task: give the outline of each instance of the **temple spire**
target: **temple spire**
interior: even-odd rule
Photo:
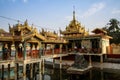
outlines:
[[[75,20],[75,6],[73,6],[73,20]]]

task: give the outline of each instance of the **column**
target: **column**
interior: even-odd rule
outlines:
[[[15,72],[14,70],[15,76],[15,80],[18,80],[19,78],[19,64],[17,63],[15,63]]]
[[[92,66],[91,54],[90,56],[89,54],[89,66]]]
[[[2,61],[3,59],[3,43],[0,42],[0,44],[1,48],[0,48],[2,52]]]
[[[60,54],[62,54],[62,44],[60,44]]]
[[[15,55],[15,59],[18,60],[18,45],[20,44],[16,43],[15,44],[15,48],[16,52]]]
[[[23,67],[23,80],[26,80],[26,64],[24,62]]]
[[[41,69],[41,61],[40,59],[39,66],[39,79],[42,80]]]
[[[4,80],[4,65],[2,65],[2,75],[1,80]]]
[[[8,49],[7,58],[10,59],[11,59],[11,45],[13,44],[9,43],[8,45]]]
[[[55,59],[53,57],[53,68],[55,68]]]
[[[60,69],[62,69],[62,56],[60,56]]]
[[[100,58],[100,63],[103,63],[103,55],[101,53]]]
[[[24,50],[23,53],[23,58],[25,61],[26,57],[26,42],[24,40],[23,45]]]
[[[33,76],[33,63],[31,63],[30,66],[30,80],[32,80]]]
[[[55,53],[54,49],[54,45],[52,45],[52,55],[56,54]]]
[[[42,48],[41,43],[38,43],[39,49],[39,53],[38,51],[39,58],[41,58],[41,54],[43,49]]]
[[[8,64],[8,80],[10,80],[10,64]]]
[[[44,64],[44,60],[43,58],[42,65],[42,73],[44,74],[45,67]]]

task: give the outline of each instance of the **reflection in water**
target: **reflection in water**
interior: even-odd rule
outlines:
[[[91,70],[87,73],[82,75],[72,74],[68,74],[67,75],[66,70],[55,69],[49,68],[45,68],[45,73],[43,74],[39,74],[37,73],[32,80],[34,79],[35,80],[120,80],[120,70],[106,69],[100,70],[102,69],[97,69],[95,68]],[[11,75],[12,77],[14,72],[12,69],[11,71]],[[4,76],[7,77],[7,73],[5,70]],[[0,71],[0,80],[1,80],[1,77],[2,73],[0,69]],[[30,80],[29,76],[27,74],[27,80]],[[22,76],[20,79],[19,77],[19,80],[23,80]],[[22,71],[20,71],[19,76],[21,72]]]
[[[67,75],[66,70],[52,69],[46,69],[45,75],[43,80],[120,80],[120,70],[116,70],[108,69],[110,70],[104,69],[103,70],[94,68],[94,69],[91,70],[87,73],[82,75],[72,74],[68,74]]]

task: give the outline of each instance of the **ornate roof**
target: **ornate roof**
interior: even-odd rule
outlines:
[[[66,34],[75,34],[73,33],[78,34],[88,35],[88,31],[85,31],[85,27],[82,25],[81,24],[81,23],[76,20],[75,17],[75,11],[73,11],[73,20],[71,21],[70,22],[68,26],[67,25],[65,31],[61,31],[61,34],[65,35]]]
[[[43,28],[42,31],[40,34],[42,34],[46,39],[46,40],[42,42],[44,43],[57,44],[67,43],[68,42],[64,39],[58,36],[58,35],[55,31],[53,32],[49,31],[45,31]]]
[[[104,34],[107,34],[107,31],[104,30],[99,28],[97,28],[92,31],[92,32],[96,34],[102,34],[100,33]]]

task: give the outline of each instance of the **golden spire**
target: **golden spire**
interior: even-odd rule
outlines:
[[[73,6],[73,19],[75,22],[75,6]]]

